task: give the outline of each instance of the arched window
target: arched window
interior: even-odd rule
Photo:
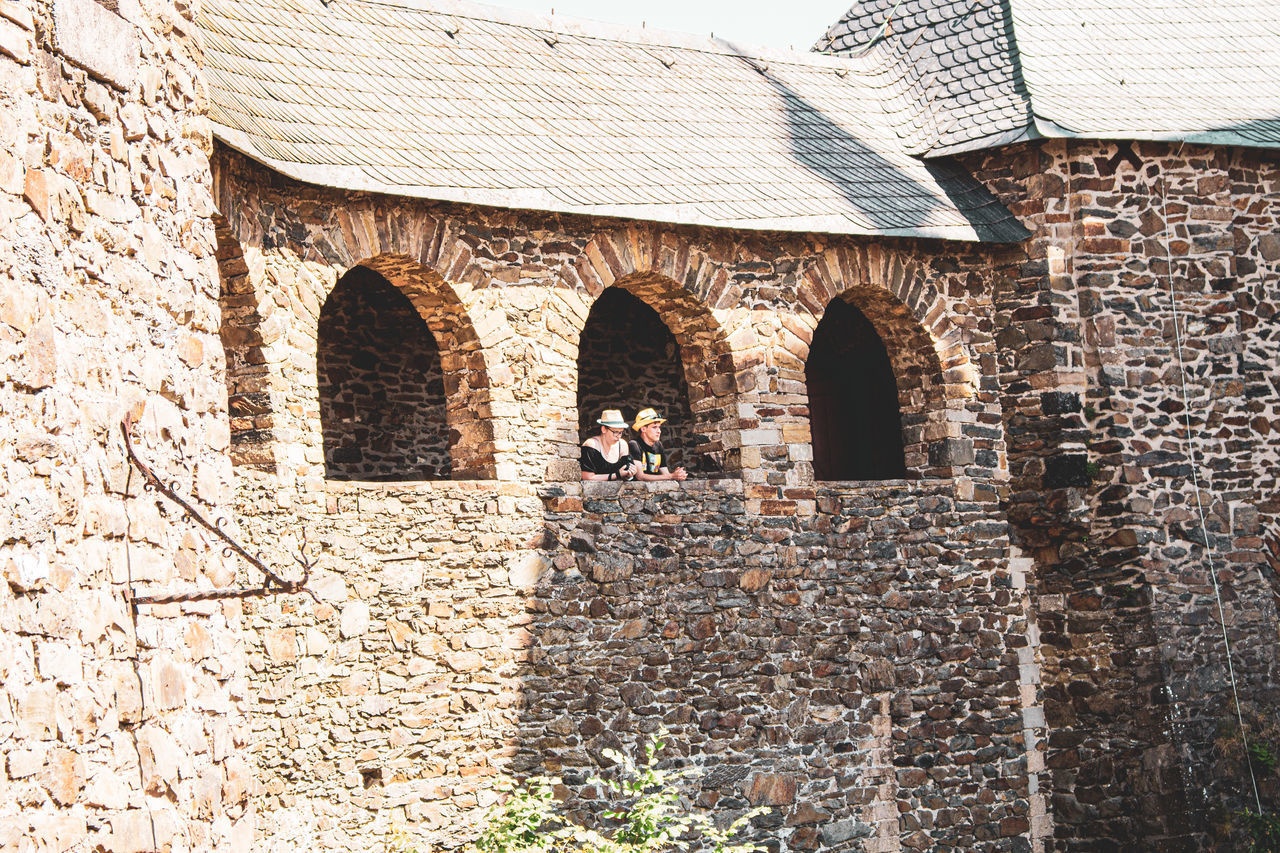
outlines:
[[[335,480],[423,480],[448,479],[451,471],[444,382],[437,340],[406,297],[382,275],[359,265],[343,276],[327,299],[319,317],[317,373],[326,475]]]
[[[663,444],[672,451],[672,464],[696,469],[698,460],[689,452],[706,440],[693,435],[693,419],[676,339],[654,309],[621,287],[612,287],[605,290],[593,305],[580,337],[578,363],[578,405],[581,439],[600,432],[596,420],[604,408],[619,408],[629,421],[643,407],[653,407],[668,419],[663,431]]]
[[[815,476],[817,480],[872,480],[900,478],[906,476],[900,409],[894,372],[884,344],[872,323],[854,306],[837,297],[831,301],[815,331],[806,364],[806,370]]]

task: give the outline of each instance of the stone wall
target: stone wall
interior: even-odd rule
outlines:
[[[1235,712],[1213,580],[1217,577],[1244,712],[1275,718],[1278,662],[1276,552],[1276,463],[1280,461],[1276,307],[1280,286],[1280,246],[1275,235],[1280,208],[1280,162],[1267,152],[1151,143],[1124,144],[1059,140],[971,156],[967,162],[1036,233],[1025,252],[1008,258],[1007,283],[996,295],[1011,486],[1012,541],[1035,560],[1035,598],[1045,657],[1045,700],[1052,733],[1048,753],[1056,829],[1061,849],[1113,843],[1163,844],[1170,849],[1204,849],[1214,831],[1212,815],[1253,803],[1249,779],[1223,769],[1217,738],[1234,728]]]
[[[1005,464],[997,384],[989,249],[935,242],[738,234],[354,195],[294,184],[224,151],[215,156],[216,185],[238,289],[254,298],[236,317],[257,319],[256,330],[230,338],[260,341],[271,471],[239,470],[241,517],[262,535],[301,524],[324,548],[320,606],[301,599],[254,606],[255,753],[266,785],[259,807],[272,818],[263,845],[284,850],[304,843],[373,850],[400,820],[433,844],[458,846],[502,773],[558,772],[578,791],[601,747],[667,724],[694,762],[726,767],[705,795],[735,809],[762,800],[778,807],[754,832],[788,850],[925,848],[1025,849],[1048,821],[1037,789],[1044,721],[1020,564],[1010,563],[999,503]],[[406,296],[439,341],[456,482],[414,486],[325,481],[316,373],[318,313],[338,279],[356,264],[378,270]],[[677,376],[662,376],[664,388],[685,391],[697,448],[728,476],[622,493],[580,485],[578,392],[583,376],[599,385],[588,317],[607,288],[621,288],[653,310],[674,339]],[[804,375],[811,336],[834,298],[850,302],[875,326],[896,379],[907,479],[860,485],[814,482]],[[461,477],[456,459],[484,459],[486,480]],[[614,355],[632,342],[609,340]]]
[[[1026,849],[1035,805],[1027,772],[1027,695],[1035,693],[1022,579],[1008,569],[1006,530],[996,501],[961,498],[952,483],[933,481],[819,488],[808,513],[782,518],[753,515],[737,479],[658,484],[565,483],[537,488],[517,483],[391,484],[330,483],[318,492],[280,493],[272,477],[246,472],[238,483],[247,523],[263,532],[301,523],[324,549],[315,585],[322,601],[276,600],[254,608],[255,757],[263,777],[264,849],[378,849],[394,827],[404,827],[428,849],[453,849],[467,839],[500,774],[554,773],[577,798],[605,748],[629,744],[665,726],[682,760],[709,773],[699,798],[733,814],[762,803],[772,809],[751,832],[777,850]]]
[[[230,510],[230,473],[212,210],[208,128],[199,106],[198,62],[184,5],[119,3],[121,15],[86,0],[0,2],[0,322],[0,778],[0,850],[249,850],[254,829],[247,803],[256,773],[244,759],[246,682],[237,630],[238,602],[130,606],[130,594],[208,588],[232,581],[236,569],[204,532],[183,521],[173,505],[147,492],[126,459],[119,423],[132,412],[138,451],[203,507]]]

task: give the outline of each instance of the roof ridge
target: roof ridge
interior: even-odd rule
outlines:
[[[435,13],[590,39],[625,42],[630,44],[677,48],[721,55],[763,59],[808,66],[859,69],[861,65],[856,58],[815,52],[741,43],[713,36],[659,28],[637,27],[575,16],[547,15],[470,0],[329,0],[328,8],[348,4],[371,5],[418,12]]]

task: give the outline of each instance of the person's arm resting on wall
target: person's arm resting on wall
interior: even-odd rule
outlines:
[[[581,475],[582,481],[600,481],[629,480],[634,478],[635,467],[629,455],[622,455],[616,463],[609,463],[600,452],[584,444],[580,457]]]

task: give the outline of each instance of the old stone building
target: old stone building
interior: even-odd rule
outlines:
[[[1230,844],[1224,821],[1241,808],[1275,809],[1275,777],[1251,779],[1238,734],[1275,738],[1280,538],[1276,485],[1280,99],[1274,11],[1243,3],[1155,19],[1115,5],[866,0],[803,54],[514,13],[452,0],[385,5],[359,0],[207,0],[195,7],[122,0],[0,0],[0,152],[0,525],[0,850],[380,850],[401,830],[424,849],[459,849],[506,775],[557,774],[570,808],[589,810],[600,751],[668,729],[675,759],[706,771],[695,799],[730,814],[766,804],[751,833],[777,851],[1199,849]],[[601,408],[651,406],[670,417],[666,440],[694,475],[683,483],[580,483],[576,455]],[[313,560],[305,594],[148,600],[262,585],[262,575],[145,482],[125,449],[124,418],[139,456],[288,580]],[[1164,45],[1158,69],[1141,47]]]
[[[1002,401],[1010,461],[1009,518],[1013,543],[1032,558],[1050,738],[1046,755],[1056,838],[1078,850],[1116,842],[1201,848],[1225,790],[1258,808],[1248,771],[1223,767],[1222,744],[1239,709],[1266,721],[1276,719],[1276,605],[1280,591],[1280,526],[1273,459],[1276,452],[1278,208],[1280,92],[1272,83],[1280,37],[1272,9],[1246,2],[1216,8],[1145,10],[1133,5],[1022,3],[965,9],[946,2],[903,3],[885,29],[892,5],[875,0],[855,7],[817,46],[830,51],[866,51],[910,149],[926,157],[955,157],[1003,199],[1035,235],[1012,267],[1001,305]]]

